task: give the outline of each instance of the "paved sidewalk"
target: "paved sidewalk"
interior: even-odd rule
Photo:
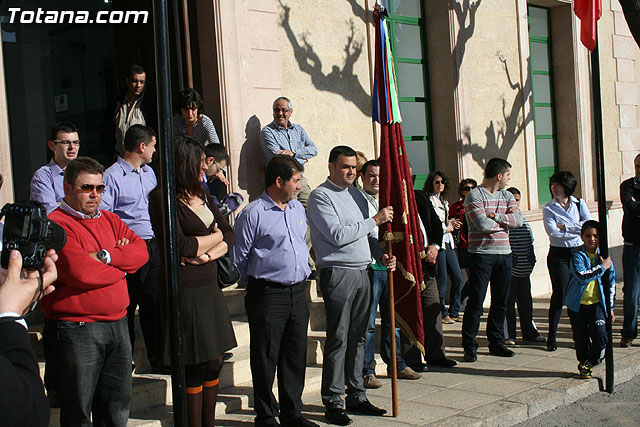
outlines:
[[[545,345],[523,343],[511,348],[517,353],[514,358],[502,358],[489,355],[486,338],[479,336],[478,362],[464,363],[460,334],[461,323],[444,325],[448,355],[459,362],[456,367],[449,369],[433,369],[416,381],[398,380],[399,417],[391,418],[391,383],[384,373],[387,366],[379,365],[376,370],[384,384],[381,389],[367,391],[371,402],[388,410],[389,414],[384,417],[352,416],[355,426],[392,426],[396,425],[473,426],[513,425],[560,406],[568,404],[597,392],[604,387],[604,363],[594,369],[594,378],[590,380],[577,379],[577,362],[571,338],[571,330],[568,318],[563,316],[558,332],[558,351],[547,353]],[[616,384],[620,384],[640,374],[640,346],[623,349],[618,347],[622,317],[622,308],[619,300],[614,327],[614,352]],[[321,425],[327,425],[318,389],[304,393],[304,415]],[[245,410],[240,412],[220,416],[216,424],[222,426],[252,425],[254,415],[252,411]],[[534,299],[534,318],[541,333],[546,336],[548,297]],[[486,314],[479,330],[484,335]]]

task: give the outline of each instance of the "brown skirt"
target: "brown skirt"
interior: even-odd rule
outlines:
[[[190,365],[210,361],[220,356],[225,352],[237,346],[235,336],[223,293],[218,286],[206,285],[208,286],[181,288],[179,292],[181,321],[181,333],[183,348],[184,365]],[[170,349],[168,311],[164,309],[162,318],[159,345],[160,364],[170,365]]]

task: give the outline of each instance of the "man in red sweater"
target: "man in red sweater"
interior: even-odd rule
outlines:
[[[136,271],[148,261],[148,254],[145,242],[133,233],[116,214],[98,209],[103,189],[103,167],[96,161],[87,157],[80,157],[69,163],[65,172],[64,183],[65,196],[58,207],[48,217],[64,228],[67,234],[66,246],[58,253],[58,279],[54,284],[56,291],[42,299],[41,306],[46,318],[44,334],[50,336],[54,345],[54,371],[61,399],[60,425],[103,425],[126,426],[129,413],[132,387],[131,380],[131,345],[129,340],[126,313],[129,300],[125,275]]]

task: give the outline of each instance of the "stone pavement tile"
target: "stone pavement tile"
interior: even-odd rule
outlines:
[[[496,394],[479,393],[475,391],[470,391],[454,388],[444,389],[444,390],[426,395],[416,397],[411,399],[413,401],[460,410],[465,410],[487,404],[503,398],[503,396]]]
[[[549,384],[543,385],[542,390],[549,390],[562,393],[563,397],[563,404],[569,404],[588,396],[600,390],[599,381],[595,378],[588,380],[576,378],[570,378],[559,380]]]
[[[573,372],[547,370],[534,367],[515,367],[506,372],[508,377],[517,379],[523,381],[534,383],[540,385],[550,383],[562,378],[568,378],[573,376]]]
[[[460,415],[483,419],[483,425],[488,426],[510,426],[528,420],[527,405],[503,400],[486,405],[465,411]]]
[[[388,410],[387,416],[381,417],[376,417],[356,415],[352,416],[355,426],[365,426],[367,427],[388,425],[389,420],[413,425],[422,425],[439,420],[446,419],[459,413],[461,409],[456,409],[439,406],[413,401],[399,400],[398,405],[398,411],[399,413],[397,418],[390,417],[391,411],[391,399],[380,406]]]
[[[573,373],[577,372],[577,366],[578,362],[575,358],[573,359],[568,359],[556,357],[548,357],[543,363],[533,362],[525,364],[519,367],[522,369],[533,368],[544,370]]]
[[[461,365],[458,366],[447,372],[426,372],[421,379],[413,381],[414,382],[437,387],[449,387],[456,386],[465,382],[470,381],[476,378],[476,374],[472,372],[466,372],[460,369]]]
[[[533,418],[543,413],[556,408],[563,404],[563,396],[562,392],[553,391],[545,389],[545,390],[536,388],[520,393],[516,394],[507,398],[506,400],[512,402],[527,405],[528,417]]]
[[[503,379],[513,379],[539,384],[557,380],[559,378],[564,378],[569,376],[570,374],[566,372],[557,372],[544,370],[533,367],[529,367],[509,366],[501,367],[497,365],[483,364],[482,367],[476,367],[480,363],[473,363],[464,365],[458,369],[461,373],[470,374],[474,375],[474,379],[488,379],[492,378]]]
[[[479,419],[457,415],[456,416],[448,417],[442,420],[431,423],[426,424],[425,426],[434,427],[482,427],[484,421]]]
[[[442,389],[443,388],[418,382],[420,380],[398,380],[398,394],[401,401],[409,398],[434,392]],[[391,398],[392,391],[391,388],[391,381],[388,382],[378,389],[367,389],[367,396],[375,396],[376,400],[379,397],[387,397]],[[426,375],[430,375],[430,373],[426,373]]]
[[[503,396],[510,396],[533,388],[537,386],[535,383],[517,380],[513,378],[506,379],[490,378],[479,378],[476,380],[461,384],[457,388],[462,390],[473,391],[482,393],[487,392]]]
[[[528,364],[537,362],[546,358],[546,355],[541,353],[537,354],[521,354],[514,350],[517,354],[513,357],[501,357],[489,355],[485,357],[478,357],[481,361],[498,365],[509,366],[515,366]]]

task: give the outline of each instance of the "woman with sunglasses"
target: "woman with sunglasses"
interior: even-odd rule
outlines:
[[[459,268],[466,268],[467,277],[469,277],[469,270],[470,259],[468,251],[468,244],[467,240],[468,226],[466,220],[464,202],[466,197],[477,185],[477,181],[471,178],[466,178],[461,180],[458,186],[458,194],[460,199],[449,207],[449,217],[458,220],[461,224],[461,226],[453,232],[454,240],[458,257]],[[464,291],[466,283],[462,290],[461,299],[464,299]]]
[[[543,219],[545,230],[549,236],[550,246],[547,259],[547,265],[552,286],[552,294],[549,309],[549,331],[547,341],[547,351],[553,351],[557,350],[556,333],[564,302],[564,297],[571,276],[570,267],[570,262],[573,252],[577,251],[583,244],[580,235],[582,224],[592,218],[585,201],[572,196],[577,184],[576,178],[568,171],[555,172],[550,178],[549,187],[553,199],[543,207]]]
[[[204,147],[195,139],[188,137],[177,137],[174,145],[175,185],[177,200],[177,225],[178,247],[181,263],[179,271],[179,294],[182,319],[181,323],[187,392],[188,426],[213,426],[215,421],[215,408],[217,399],[219,376],[223,361],[221,355],[237,345],[223,294],[217,282],[217,259],[226,253],[235,241],[233,230],[218,209],[212,197],[203,190],[200,179],[202,172],[207,169]],[[152,224],[161,248],[165,243],[164,229],[162,221],[162,191],[159,187],[150,193],[150,215]],[[169,349],[168,328],[162,328],[159,353],[165,364],[169,364]],[[159,311],[167,317],[167,308]]]
[[[452,232],[461,227],[462,223],[454,218],[449,219],[449,206],[445,196],[448,186],[447,176],[442,171],[436,171],[430,174],[425,184],[424,190],[429,196],[429,200],[442,224],[443,232],[443,238],[436,262],[436,276],[441,304],[443,323],[450,324],[463,320],[459,313],[460,307],[461,285],[462,277],[455,251],[455,245]],[[447,310],[445,302],[447,287],[447,272],[451,278],[450,308]]]

